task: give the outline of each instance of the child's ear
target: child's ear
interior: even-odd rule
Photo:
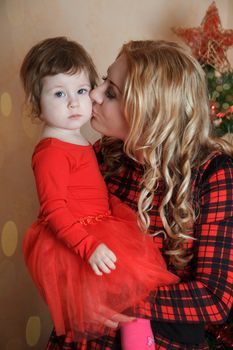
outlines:
[[[41,116],[41,112],[39,108],[37,107],[37,103],[33,102],[34,98],[33,100],[32,96],[29,96],[25,101],[23,107],[23,115],[24,117],[28,117],[33,120],[43,120]]]
[[[34,119],[41,119],[41,112],[40,103],[36,97],[34,95],[30,94],[28,98],[28,101],[29,107],[31,110],[31,117]]]

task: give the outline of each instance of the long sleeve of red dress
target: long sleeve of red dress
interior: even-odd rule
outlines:
[[[32,160],[32,165],[35,176],[37,190],[41,208],[40,213],[40,219],[47,223],[56,237],[76,253],[78,253],[84,258],[88,258],[94,250],[100,243],[93,235],[88,234],[83,225],[79,223],[67,206],[67,189],[69,185],[69,180],[72,169],[77,164],[69,153],[61,149],[54,147],[43,149],[35,153]]]

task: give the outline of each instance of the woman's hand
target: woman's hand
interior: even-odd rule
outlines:
[[[109,273],[116,268],[115,262],[116,264],[117,259],[115,255],[105,244],[101,243],[95,250],[90,257],[88,261],[92,268],[95,274],[99,276],[103,275],[103,271],[105,273]]]
[[[122,324],[132,322],[136,320],[136,318],[134,317],[123,314],[117,313],[110,309],[105,306],[103,306],[99,305],[98,310],[94,315],[91,322],[96,324],[100,324],[105,326],[109,328],[115,329],[122,325]]]
[[[116,314],[110,319],[105,319],[104,324],[106,326],[110,328],[114,329],[125,323],[127,323],[135,321],[137,319],[134,317],[129,316],[122,314],[118,314],[120,313]]]

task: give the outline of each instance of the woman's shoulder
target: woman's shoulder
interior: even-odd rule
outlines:
[[[93,145],[93,147],[96,153],[101,152],[101,139],[98,139]]]
[[[211,174],[221,169],[224,169],[228,167],[233,167],[233,157],[225,153],[218,151],[219,152],[215,152],[211,153],[209,157],[204,161],[200,167],[200,169],[207,177],[208,173]]]
[[[134,173],[139,175],[141,177],[144,171],[144,167],[139,163],[129,157],[123,152],[119,152],[120,155],[119,158],[114,156],[115,154],[113,151],[112,155],[110,151],[106,156],[106,152],[103,148],[101,139],[100,139],[94,143],[93,148],[95,152],[100,168],[103,168],[103,170],[107,170],[107,164],[105,163],[110,163],[105,161],[108,157],[113,155],[112,160],[114,164],[113,168],[113,170],[114,168],[119,175],[119,167],[122,171],[125,170],[133,174]]]
[[[101,139],[97,140],[93,145],[93,149],[95,153],[99,166],[103,165],[104,161],[102,152],[102,148]]]
[[[233,179],[233,157],[227,154],[220,151],[216,152],[213,152],[197,167],[194,170],[195,187],[199,187],[200,185],[205,183],[206,181],[208,182],[212,176],[216,175],[219,171],[223,171],[227,175],[224,177],[232,177]]]

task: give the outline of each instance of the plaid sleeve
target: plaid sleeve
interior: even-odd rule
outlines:
[[[152,292],[147,301],[143,302],[137,307],[136,312],[138,317],[145,317],[156,320],[170,322],[175,321],[195,323],[221,323],[225,321],[230,311],[233,301],[233,165],[232,161],[229,157],[221,166],[221,168],[214,172],[199,189],[200,193],[199,209],[199,216],[194,228],[194,235],[196,238],[194,245],[193,278],[191,281],[170,286],[160,287],[155,295]]]

